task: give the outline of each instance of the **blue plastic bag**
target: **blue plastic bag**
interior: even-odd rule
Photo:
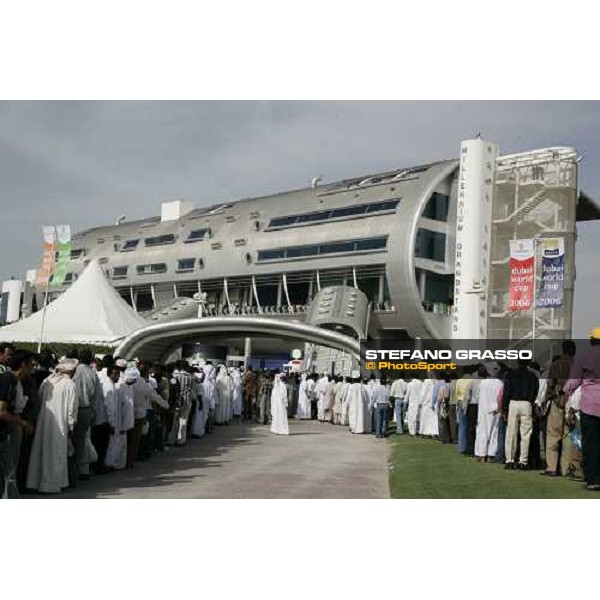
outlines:
[[[582,451],[581,428],[578,424],[569,434],[570,440],[572,444],[578,451]]]

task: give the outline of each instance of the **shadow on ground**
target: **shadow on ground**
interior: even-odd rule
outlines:
[[[148,459],[135,462],[133,468],[92,476],[90,481],[80,481],[76,488],[66,490],[58,494],[26,493],[23,498],[89,499],[101,497],[122,497],[124,489],[130,493],[137,488],[145,489],[173,487],[188,483],[197,483],[198,479],[206,475],[202,472],[208,469],[212,472],[223,465],[222,457],[226,455],[232,446],[242,445],[254,445],[260,442],[252,436],[252,430],[261,426],[236,422],[228,426],[215,426],[213,432],[198,439],[190,439],[186,446],[167,446],[165,452],[154,455]]]

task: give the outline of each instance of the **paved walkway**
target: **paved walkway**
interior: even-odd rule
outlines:
[[[137,464],[131,469],[94,477],[89,482],[80,482],[77,488],[52,497],[61,498],[389,498],[387,462],[388,443],[371,435],[351,435],[345,427],[321,424],[315,421],[297,421],[291,420],[289,436],[277,436],[269,433],[268,426],[251,426],[238,423],[215,428],[215,433],[198,440],[192,440],[187,447],[171,448],[163,454]]]

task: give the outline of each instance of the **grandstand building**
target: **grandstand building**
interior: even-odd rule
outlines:
[[[461,293],[466,300],[477,297],[477,318],[482,336],[525,338],[531,334],[532,314],[510,314],[507,309],[509,240],[524,237],[563,237],[566,249],[565,300],[563,308],[537,311],[536,335],[563,338],[571,335],[576,221],[600,218],[600,210],[577,186],[578,156],[573,148],[552,148],[499,157],[495,146],[479,139],[463,142],[461,157],[328,183],[313,182],[312,187],[196,208],[184,201],[163,202],[160,215],[137,221],[120,220],[118,224],[98,227],[74,234],[69,282],[74,280],[89,261],[96,258],[117,290],[139,313],[155,320],[166,318],[174,305],[183,311],[178,316],[197,316],[194,294],[203,294],[203,315],[241,314],[303,321],[318,293],[338,285],[364,293],[368,314],[358,331],[371,338],[385,337],[449,339],[453,334],[453,305]],[[465,217],[490,219],[479,226],[488,235],[462,240],[460,256],[483,256],[482,270],[466,283],[456,282],[457,234],[463,235],[462,223],[457,223],[457,206],[464,178],[479,178],[471,186],[490,194],[473,196]],[[482,173],[466,173],[465,147],[479,156]],[[482,202],[490,202],[489,217],[474,214]]]

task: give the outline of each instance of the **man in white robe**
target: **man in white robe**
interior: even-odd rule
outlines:
[[[353,383],[349,387],[347,397],[349,408],[349,427],[351,432],[357,434],[367,433],[371,430],[367,426],[365,416],[368,416],[368,424],[370,427],[370,414],[368,408],[368,398],[366,388],[361,382],[359,378],[355,378]]]
[[[232,387],[230,378],[224,365],[219,366],[216,383],[217,397],[217,403],[215,421],[218,424],[223,424],[228,425],[230,418],[231,390]]]
[[[127,432],[134,428],[134,400],[132,387],[139,377],[139,370],[132,368],[122,371],[118,368],[111,373],[110,379],[115,384],[112,392],[106,396],[105,403],[107,416],[110,427],[110,437],[105,462],[107,467],[117,470],[125,469],[127,462]],[[117,360],[118,367],[122,367]]]
[[[192,419],[192,429],[191,433],[193,438],[201,438],[205,433],[205,428],[206,420],[205,413],[208,409],[208,403],[204,395],[204,384],[203,386],[204,373],[199,372],[197,369],[193,373],[195,381],[194,380],[195,413]]]
[[[310,399],[308,398],[307,389],[308,381],[307,377],[307,373],[301,373],[301,380],[299,385],[298,400],[298,407],[297,411],[296,418],[305,420],[311,418],[311,414]]]
[[[272,419],[270,431],[275,434],[282,435],[289,435],[289,428],[287,414],[288,396],[287,391],[287,387],[283,380],[282,374],[276,374],[271,395],[271,417]]]
[[[75,385],[72,378],[78,363],[73,359],[64,359],[57,366],[54,373],[44,380],[40,388],[41,408],[36,425],[25,487],[45,493],[56,493],[69,486],[68,463],[69,438],[73,435],[78,409]]]
[[[365,429],[364,433],[370,433],[375,435],[375,425],[374,421],[375,417],[375,412],[373,403],[374,399],[374,390],[376,381],[373,375],[368,381],[364,382],[363,386],[366,393],[367,401],[364,408],[365,412]]]
[[[217,396],[216,385],[216,370],[210,362],[207,362],[202,368],[205,376],[203,384],[204,388],[204,400],[207,405],[207,409],[204,415],[205,419],[205,432],[210,433],[212,424],[216,413]]]
[[[333,396],[334,400],[333,405],[333,423],[337,425],[342,425],[342,415],[344,400],[344,394],[347,390],[342,377],[338,377],[336,382],[333,388]]]
[[[239,369],[233,368],[230,371],[233,386],[232,393],[232,416],[241,418],[243,410],[242,378]]]
[[[422,383],[420,379],[413,377],[410,381],[407,386],[405,397],[405,401],[407,408],[407,424],[410,437],[411,436],[415,436],[418,431],[418,422],[420,403],[420,399]]]
[[[317,417],[320,423],[325,421],[325,410],[326,396],[328,393],[330,381],[328,376],[329,375],[325,374],[317,381],[315,391],[317,395]]]
[[[419,434],[422,436],[432,438],[439,435],[439,428],[437,411],[433,401],[433,394],[434,386],[437,380],[437,375],[433,372],[429,371],[421,389],[420,398],[420,415]]]
[[[334,388],[335,384],[332,377],[328,376],[327,380],[328,379],[323,398],[323,421],[328,423],[332,423],[333,421]]]
[[[340,418],[340,425],[345,426],[349,426],[349,415],[348,392],[351,384],[349,378],[345,377],[342,386],[342,408]]]
[[[316,390],[316,386],[318,377],[316,373],[307,377],[306,393],[310,407],[310,419],[314,418],[318,415],[317,402],[318,402]]]
[[[499,404],[499,399],[503,389],[503,382],[499,379],[500,367],[496,362],[492,362],[485,366],[490,377],[481,380],[479,387],[479,404],[475,443],[475,455],[478,461],[482,462],[495,460],[498,448]]]

